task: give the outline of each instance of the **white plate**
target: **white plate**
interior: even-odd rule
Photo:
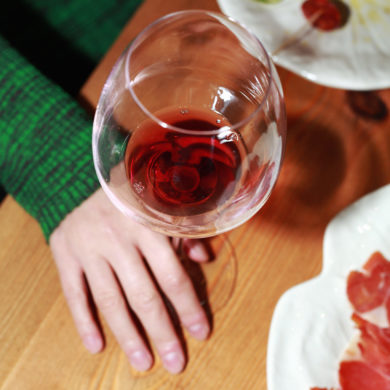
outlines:
[[[346,279],[351,270],[360,268],[374,251],[381,251],[386,258],[390,260],[390,184],[364,197],[343,211],[331,221],[325,232],[323,252],[323,268],[319,276],[292,288],[283,295],[276,306],[270,329],[267,359],[267,374],[268,390],[310,390],[310,386],[329,387],[338,386],[338,366],[342,354],[356,332],[351,319],[352,309],[346,295]]]
[[[390,0],[343,0],[350,9],[350,15],[345,25],[339,29],[328,32],[311,27],[301,11],[302,0],[281,0],[268,4],[258,0],[218,0],[221,11],[245,25],[256,34],[270,53],[274,52],[293,37],[297,35],[297,31],[304,32],[303,37],[273,56],[274,62],[300,75],[317,83],[333,87],[355,90],[366,90],[390,87]]]

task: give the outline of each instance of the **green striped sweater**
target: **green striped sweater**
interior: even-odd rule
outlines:
[[[77,103],[72,96],[81,86],[83,80],[114,40],[141,0],[31,0],[27,1],[15,0],[9,6],[5,5],[0,18],[0,183],[40,224],[47,240],[64,217],[99,187],[92,161],[91,144],[92,120]]]

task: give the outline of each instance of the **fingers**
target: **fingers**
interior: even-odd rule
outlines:
[[[95,302],[131,363],[137,369],[143,371],[149,369],[153,363],[152,355],[140,334],[129,311],[128,306],[134,311],[157,350],[166,369],[175,374],[185,367],[185,355],[160,292],[155,284],[155,280],[173,305],[181,322],[193,336],[199,339],[205,339],[209,332],[209,325],[204,312],[198,300],[191,281],[182,266],[168,238],[135,223],[112,208],[105,198],[91,197],[70,215],[53,233],[50,239],[50,243],[57,265],[64,292],[78,331],[86,347],[92,352],[99,352],[104,346],[103,338],[90,305],[88,285]],[[185,244],[192,259],[203,262],[208,259],[205,249],[199,241],[186,240]],[[148,262],[153,276],[145,265],[143,258]]]
[[[202,340],[208,337],[210,329],[205,312],[200,304],[191,281],[171,245],[166,237],[163,236],[153,237],[154,246],[147,245],[151,241],[147,239],[140,243],[140,249],[147,259],[150,266],[161,288],[167,296],[175,308],[181,322],[187,329],[193,337]]]
[[[102,313],[121,347],[127,356],[130,362],[137,370],[144,371],[149,369],[153,362],[152,356],[131,319],[125,299],[122,294],[120,288],[111,268],[104,259],[100,259],[91,266],[91,262],[87,262],[90,266],[86,266],[86,273],[96,304]]]
[[[183,245],[186,252],[191,259],[198,262],[205,262],[209,260],[210,260],[210,255],[202,241],[198,239],[182,239],[183,241]]]
[[[172,240],[172,245],[176,250],[180,250],[181,244],[185,252],[190,259],[197,262],[205,262],[210,259],[210,255],[204,244],[201,240],[197,239],[193,239],[173,237]]]
[[[138,252],[133,248],[126,250],[117,247],[115,253],[115,268],[128,301],[133,310],[142,323],[144,327],[154,344],[159,354],[166,369],[172,373],[178,373],[184,368],[185,362],[185,357],[180,342],[173,326],[169,315],[162,298],[142,260]],[[133,261],[138,257],[138,261]]]
[[[54,245],[51,245],[53,254],[58,270],[63,291],[69,307],[78,332],[86,348],[92,353],[97,353],[103,349],[104,344],[102,335],[97,325],[89,304],[87,287],[83,272],[75,258],[69,252],[66,245],[63,245],[58,238]]]

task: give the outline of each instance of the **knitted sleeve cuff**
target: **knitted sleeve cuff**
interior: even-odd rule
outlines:
[[[0,182],[4,187],[40,224],[47,240],[64,217],[98,188],[99,184],[93,166],[91,143],[92,121],[77,103],[61,89],[49,81],[22,57],[4,40],[0,36]]]

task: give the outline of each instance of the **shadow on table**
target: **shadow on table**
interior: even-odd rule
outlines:
[[[378,152],[378,141],[374,139],[371,134],[363,130],[358,130],[352,126],[349,130],[338,133],[339,126],[332,130],[317,122],[302,123],[302,127],[294,126],[288,133],[286,153],[279,180],[268,202],[258,215],[260,223],[277,223],[293,228],[311,229],[315,227],[323,229],[334,216],[345,207],[360,197],[387,183],[389,179],[388,162],[384,160],[383,150]],[[387,155],[390,155],[390,145],[387,145]]]

